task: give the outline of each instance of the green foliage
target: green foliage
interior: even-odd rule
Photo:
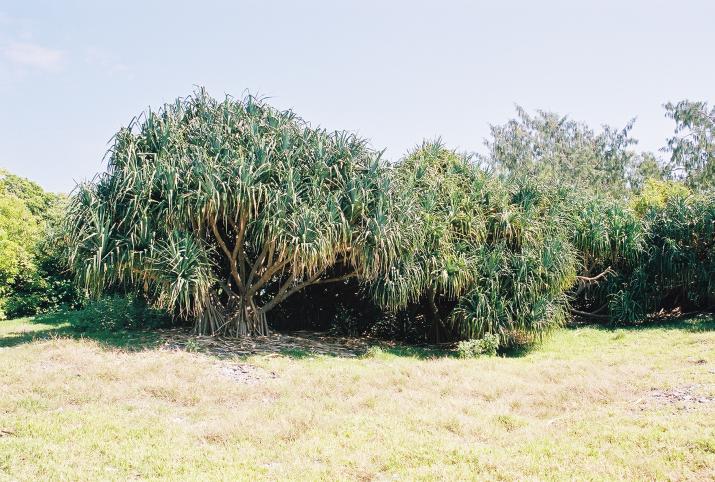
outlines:
[[[665,207],[669,200],[679,197],[686,197],[692,193],[686,186],[681,183],[672,181],[657,181],[652,179],[647,181],[639,195],[631,199],[631,204],[635,210],[640,216],[644,216],[648,211],[654,210],[661,210]]]
[[[582,255],[584,278],[591,278],[601,273],[600,279],[581,282],[574,302],[580,309],[615,322],[634,323],[643,321],[645,316],[663,309],[709,309],[715,304],[715,199],[710,195],[693,194],[680,183],[650,181],[642,192],[631,200],[632,209],[617,202],[601,199],[591,199],[584,204],[585,208],[576,212],[574,230],[576,245]]]
[[[406,203],[414,207],[410,224],[418,227],[411,255],[402,257],[385,277],[379,278],[374,288],[377,298],[385,305],[400,309],[416,304],[423,306],[426,318],[431,319],[436,338],[445,330],[462,338],[480,338],[486,333],[500,334],[506,342],[527,336],[537,337],[564,321],[567,304],[565,293],[575,278],[575,257],[568,239],[567,224],[560,214],[561,193],[528,181],[503,182],[478,169],[467,158],[445,148],[438,142],[423,144],[395,168],[395,175]]]
[[[485,142],[489,152],[481,159],[482,163],[502,174],[513,176],[526,176],[578,188],[595,189],[601,192],[609,192],[617,196],[623,196],[629,184],[629,174],[642,165],[646,172],[653,167],[643,163],[630,147],[637,142],[629,136],[634,121],[629,122],[622,130],[604,126],[602,132],[596,133],[586,125],[551,112],[539,111],[533,116],[517,105],[517,117],[500,126],[491,125],[491,138]]]
[[[640,269],[647,271],[642,277],[647,279],[642,291],[646,293],[653,292],[661,299],[675,305],[681,305],[687,308],[699,308],[712,307],[715,303],[715,196],[694,194],[671,196],[662,209],[651,208],[645,215],[645,220],[650,227],[649,244],[649,251],[645,266]],[[648,305],[649,311],[658,307]]]
[[[34,248],[40,237],[41,227],[39,220],[32,214],[22,200],[7,193],[1,192],[0,197],[0,290],[7,291],[12,284],[16,282],[18,278],[34,270]]]
[[[683,179],[688,186],[697,190],[712,190],[715,186],[715,105],[711,109],[706,102],[696,102],[684,100],[674,104],[669,102],[665,105],[666,116],[673,119],[676,123],[674,135],[668,141],[667,150],[671,152],[671,157],[669,167],[676,178]]]
[[[472,339],[460,341],[457,346],[457,353],[460,358],[477,358],[483,356],[495,356],[499,347],[499,336],[495,334],[487,333],[480,339]]]
[[[63,198],[43,191],[40,186],[27,180],[0,170],[0,318],[32,315],[52,309],[64,304],[76,303],[77,295],[66,272],[62,244],[57,228],[63,207]]]
[[[110,295],[88,302],[84,308],[74,313],[73,320],[73,329],[80,331],[106,331],[131,330],[149,328],[157,328],[168,326],[171,322],[171,317],[164,311],[150,308],[145,301],[135,296]]]
[[[45,192],[39,185],[27,179],[14,175],[3,169],[0,169],[0,190],[4,195],[20,200],[25,205],[32,215],[44,221],[49,222],[56,218],[62,196],[52,193]]]
[[[624,203],[607,197],[585,195],[581,197],[574,195],[570,200],[569,205],[564,205],[564,209],[573,209],[572,229],[572,241],[581,258],[581,272],[588,276],[592,276],[623,261],[628,262],[634,262],[644,248],[645,227],[637,214]]]
[[[368,148],[365,141],[351,134],[312,128],[290,111],[278,111],[256,98],[214,100],[201,90],[189,97],[164,106],[158,112],[148,111],[117,133],[109,155],[108,170],[95,182],[81,186],[71,202],[68,224],[72,249],[70,261],[82,286],[95,296],[115,288],[141,291],[152,303],[180,317],[194,319],[198,330],[205,333],[260,334],[267,333],[266,313],[294,293],[312,285],[340,281],[348,277],[371,279],[384,271],[401,246],[402,232],[392,223],[391,188],[378,153]]]

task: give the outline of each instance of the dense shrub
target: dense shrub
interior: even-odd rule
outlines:
[[[44,191],[35,183],[0,170],[0,318],[32,315],[56,309],[62,306],[76,307],[80,300],[79,294],[73,285],[67,267],[64,242],[59,226],[63,212],[64,198]]]
[[[464,340],[458,343],[457,348],[457,353],[460,358],[477,358],[481,356],[495,356],[499,347],[499,336],[495,334],[487,333],[480,339],[474,339]]]
[[[194,95],[142,115],[115,135],[106,173],[76,190],[61,231],[56,228],[63,213],[63,197],[46,193],[36,184],[0,170],[0,317],[30,315],[64,306],[77,307],[82,299],[76,287],[97,297],[81,312],[82,326],[123,329],[156,326],[177,319],[193,322],[198,332],[230,335],[265,334],[269,327],[284,330],[305,328],[412,341],[465,340],[458,350],[467,356],[532,341],[575,315],[604,322],[637,323],[662,310],[705,310],[715,306],[715,196],[704,191],[713,186],[713,117],[707,104],[686,102],[665,106],[678,127],[669,144],[673,159],[666,167],[654,154],[634,152],[630,122],[622,130],[605,127],[599,133],[583,124],[549,112],[530,114],[518,107],[518,118],[492,129],[485,156],[470,157],[444,147],[441,142],[425,142],[392,167],[355,134],[316,129],[289,111],[280,111],[255,98],[215,100],[199,89]],[[78,285],[71,284],[65,267],[72,266]]]

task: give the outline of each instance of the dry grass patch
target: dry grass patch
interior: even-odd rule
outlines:
[[[646,399],[652,392],[697,386],[699,395],[711,397],[715,386],[715,331],[697,329],[698,325],[615,331],[588,328],[559,331],[541,347],[520,357],[465,360],[450,358],[421,359],[384,352],[361,358],[260,356],[231,360],[194,353],[153,349],[133,352],[111,349],[90,340],[55,339],[19,344],[0,350],[0,478],[25,480],[226,479],[424,479],[705,479],[715,477],[715,422],[711,403],[678,404]]]

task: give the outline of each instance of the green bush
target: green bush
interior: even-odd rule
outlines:
[[[464,340],[458,343],[457,350],[458,356],[461,358],[477,358],[483,356],[495,356],[500,345],[499,336],[495,334],[486,333],[482,338],[478,339]]]
[[[107,331],[160,328],[171,324],[171,318],[165,311],[149,307],[144,300],[134,296],[111,295],[90,302],[81,310],[77,312],[75,319],[75,328],[81,331]]]

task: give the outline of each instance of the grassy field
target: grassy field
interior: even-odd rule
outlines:
[[[0,480],[251,479],[397,479],[401,480],[466,479],[715,479],[715,322],[702,318],[643,328],[611,330],[593,327],[560,330],[540,346],[519,356],[468,360],[422,351],[388,350],[357,358],[271,354],[224,360],[199,352],[158,350],[155,337],[145,333],[86,333],[81,338],[71,325],[55,318],[50,324],[28,319],[0,322]]]

